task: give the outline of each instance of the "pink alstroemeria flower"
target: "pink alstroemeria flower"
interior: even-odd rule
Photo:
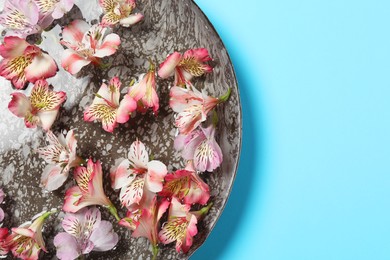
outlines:
[[[187,135],[178,135],[174,141],[174,145],[175,149],[181,152],[184,159],[189,160],[193,160],[193,164],[195,169],[202,172],[207,171],[211,172],[222,164],[223,157],[221,149],[218,144],[215,140],[215,129],[214,124],[206,128],[201,127]]]
[[[62,222],[62,226],[65,231],[56,235],[54,239],[54,244],[57,249],[57,253],[56,254],[59,259],[66,260],[71,260],[76,259],[81,255],[87,254],[93,251],[108,251],[115,247],[119,239],[117,234],[113,230],[112,224],[109,221],[101,220],[101,214],[98,208],[93,207],[89,209],[85,208],[74,214],[72,213],[67,213]]]
[[[7,28],[7,35],[13,35],[25,38],[29,35],[42,32],[45,29],[50,26],[54,19],[59,19],[67,12],[71,10],[74,4],[74,0],[34,0],[30,1],[22,0],[5,0],[4,9],[0,16],[0,24]]]
[[[117,50],[120,43],[120,38],[117,34],[113,33],[107,35],[108,29],[98,24],[91,26],[83,20],[73,20],[71,24],[65,27],[62,32],[63,39],[61,40],[61,44],[67,47],[63,54],[62,61],[62,67],[71,74],[75,74],[79,72],[81,68],[91,63],[97,65],[101,65],[101,58],[114,54]]]
[[[135,111],[137,106],[136,102],[133,98],[126,94],[120,102],[120,91],[121,83],[118,77],[114,77],[110,80],[109,85],[103,83],[101,86],[92,103],[86,110],[84,113],[84,120],[90,122],[96,120],[102,121],[103,129],[106,131],[112,133],[119,123],[125,123],[129,120],[131,112]]]
[[[37,149],[37,151],[40,155],[49,165],[46,166],[42,175],[41,182],[46,190],[51,191],[55,190],[62,186],[68,177],[69,171],[72,168],[79,165],[84,160],[77,156],[76,151],[77,145],[77,141],[74,134],[74,130],[72,129],[67,133],[66,138],[61,134],[57,137],[50,131],[47,132],[47,138],[49,145],[45,147]]]
[[[164,184],[163,189],[159,194],[160,196],[169,198],[174,197],[180,200],[183,200],[185,204],[189,204],[190,205],[198,203],[203,205],[207,203],[210,197],[209,187],[200,177],[193,168],[193,162],[190,160],[185,170],[177,170],[177,171],[166,175]]]
[[[162,229],[159,233],[159,237],[160,241],[164,244],[168,244],[176,241],[176,249],[179,253],[181,249],[185,254],[189,250],[193,242],[193,237],[198,233],[197,226],[197,219],[195,215],[190,213],[190,205],[186,204],[181,204],[176,198],[172,198],[172,199],[169,211],[168,222],[164,223]]]
[[[173,75],[175,76],[174,86],[184,86],[190,84],[190,80],[194,77],[198,77],[203,75],[205,73],[211,73],[214,68],[204,63],[211,60],[212,60],[209,55],[208,50],[204,48],[200,48],[196,49],[192,49],[188,50],[182,55],[178,52],[171,53],[164,62],[160,64],[160,68],[158,74],[161,78],[165,79]]]
[[[77,186],[72,187],[67,190],[65,194],[65,201],[62,209],[66,212],[74,213],[85,207],[95,205],[100,205],[107,208],[114,216],[119,222],[120,218],[118,217],[116,208],[105,194],[103,187],[103,183],[102,168],[100,163],[98,160],[95,164],[91,159],[89,159],[86,167],[78,166],[74,171],[74,177],[77,183]]]
[[[128,159],[121,161],[119,165],[111,170],[111,184],[113,189],[121,189],[120,196],[119,198],[123,206],[124,206],[131,210],[135,206],[139,205],[146,190],[155,193],[162,191],[164,178],[167,173],[167,167],[162,162],[155,160],[149,161],[149,157],[144,144],[137,140],[130,145],[130,150],[128,155]]]
[[[9,247],[6,240],[8,236],[9,232],[7,228],[0,228],[0,258],[5,258],[9,251]]]
[[[142,20],[144,16],[140,13],[131,14],[136,6],[136,0],[99,0],[99,3],[103,10],[104,14],[102,21],[102,25],[107,26],[111,26],[115,25],[119,23],[124,27],[128,27]]]
[[[128,95],[134,98],[138,102],[138,106],[137,110],[142,113],[146,112],[148,108],[152,108],[154,113],[158,112],[159,106],[159,99],[156,91],[155,68],[154,64],[150,61],[149,71],[145,74],[140,76],[140,80],[129,88]]]
[[[8,80],[10,80],[13,86],[18,89],[24,89],[29,82],[35,83],[38,79],[45,79],[54,76],[57,72],[57,66],[55,62],[51,57],[36,46],[28,43],[23,39],[13,36],[4,37],[4,43],[0,47],[0,55],[4,58],[0,63],[0,75]]]
[[[181,134],[188,134],[198,127],[201,123],[205,121],[209,112],[217,105],[225,101],[229,98],[231,89],[229,88],[226,94],[225,94],[219,98],[215,98],[207,95],[205,92],[201,92],[191,85],[189,85],[189,88],[176,87],[172,87],[170,91],[170,106],[174,112],[178,113],[178,114],[175,120],[175,124]]]
[[[66,93],[61,91],[59,92],[53,91],[46,80],[38,80],[35,84],[32,90],[29,98],[22,93],[18,92],[11,94],[12,98],[8,106],[9,110],[18,117],[24,118],[25,123],[26,127],[30,128],[34,128],[38,125],[42,127],[46,131],[50,129],[56,118],[60,107],[62,103],[66,100]]]
[[[11,228],[12,232],[6,239],[6,245],[15,257],[23,259],[34,260],[39,258],[39,254],[42,249],[46,253],[45,243],[42,236],[42,228],[45,221],[49,216],[56,211],[51,211],[49,212],[44,212],[34,217],[32,223],[28,222],[24,224],[17,228]]]
[[[138,224],[132,234],[132,237],[146,237],[150,242],[152,246],[153,259],[156,259],[158,252],[158,241],[159,243],[158,233],[159,223],[162,216],[168,208],[170,203],[166,200],[164,200],[159,203],[157,200],[157,196],[149,194],[154,197],[152,197],[151,201],[151,205],[147,207],[142,209],[141,213],[138,220]]]

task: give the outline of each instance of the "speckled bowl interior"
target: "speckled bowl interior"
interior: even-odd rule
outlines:
[[[241,142],[241,109],[237,83],[232,65],[227,52],[221,40],[208,20],[192,0],[138,0],[138,8],[145,16],[144,20],[131,28],[117,28],[113,30],[121,36],[122,43],[118,52],[105,61],[113,65],[105,70],[86,66],[76,78],[60,68],[56,76],[48,80],[56,90],[66,91],[68,98],[52,130],[55,134],[64,133],[75,127],[78,138],[78,153],[85,158],[92,158],[102,161],[106,193],[117,206],[121,216],[125,216],[125,209],[119,207],[118,193],[112,190],[109,184],[108,172],[117,160],[126,158],[130,144],[138,138],[146,145],[150,154],[167,165],[169,170],[174,170],[184,167],[184,162],[173,148],[173,142],[176,131],[173,125],[174,115],[168,106],[169,96],[169,88],[174,78],[166,80],[157,79],[160,102],[160,110],[157,116],[150,113],[143,115],[137,114],[127,123],[118,127],[113,134],[105,132],[99,123],[87,123],[83,121],[83,111],[92,100],[103,80],[117,75],[121,78],[123,85],[127,86],[131,80],[147,70],[148,58],[160,64],[170,52],[202,47],[208,49],[213,60],[214,72],[194,80],[194,85],[199,89],[204,90],[210,95],[218,97],[225,93],[228,87],[232,88],[231,98],[216,109],[219,119],[216,136],[223,152],[224,160],[221,166],[213,173],[204,173],[200,176],[210,185],[213,206],[209,213],[198,225],[199,232],[195,237],[193,246],[188,254],[176,253],[173,244],[160,247],[158,259],[186,259],[204,242],[222,212],[233,183],[238,164]],[[45,225],[45,239],[50,253],[40,255],[42,259],[55,259],[55,249],[53,245],[53,237],[61,230],[60,221],[64,214],[61,210],[65,190],[75,184],[71,177],[62,188],[52,193],[45,192],[40,185],[41,173],[46,164],[36,153],[36,149],[45,145],[45,135],[41,129],[26,129],[22,120],[9,112],[7,108],[11,93],[15,91],[7,80],[0,78],[0,116],[0,184],[7,196],[3,207],[6,213],[5,227],[17,226],[30,219],[37,213],[56,207],[60,213],[49,220]],[[101,13],[96,1],[84,1],[80,0],[71,12],[55,24],[51,30],[42,34],[43,41],[40,47],[51,54],[59,65],[63,49],[59,43],[61,27],[74,19],[83,19],[96,24]],[[109,252],[89,254],[88,259],[147,259],[151,257],[151,249],[148,241],[143,238],[132,238],[130,231],[117,225],[113,225],[121,239],[115,249]],[[103,211],[102,218],[114,221],[113,218]],[[24,92],[29,95],[31,85]]]

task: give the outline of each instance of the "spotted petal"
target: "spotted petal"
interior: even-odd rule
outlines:
[[[52,91],[49,86],[49,85],[46,80],[38,80],[35,84],[32,90],[30,98],[31,104],[33,108],[38,110],[41,111],[46,111],[58,109],[61,104],[65,101],[66,97],[66,93],[61,91],[59,92]]]
[[[96,120],[96,119],[101,121],[103,126],[103,129],[108,132],[113,132],[117,124],[116,117],[117,119],[117,110],[114,108],[108,105],[104,104],[94,104],[87,108],[87,109],[84,114],[84,120],[87,121],[92,121]]]
[[[77,73],[85,66],[91,63],[91,61],[81,56],[76,52],[71,49],[67,49],[63,52],[62,57],[62,59],[61,66],[67,71],[73,75]]]
[[[149,161],[149,157],[145,146],[141,141],[137,140],[131,144],[129,154],[128,152],[128,157],[132,165],[136,168],[147,169],[147,164]]]
[[[134,204],[138,204],[141,200],[143,195],[143,191],[145,182],[145,179],[141,177],[136,177],[129,186],[125,187],[122,188],[120,194],[120,202],[121,200],[123,206],[129,208]]]

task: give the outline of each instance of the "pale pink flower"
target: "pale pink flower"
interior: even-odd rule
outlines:
[[[54,19],[59,19],[67,12],[71,10],[73,6],[73,0],[29,0],[31,1],[23,0],[5,0],[4,9],[0,16],[0,24],[4,26],[7,30],[7,35],[16,35],[25,38],[29,35],[42,32],[45,29],[50,26]]]
[[[175,125],[179,130],[180,134],[187,134],[191,132],[199,126],[203,122],[207,119],[207,116],[210,111],[215,108],[218,104],[226,101],[230,95],[230,87],[227,92],[227,93],[219,98],[215,98],[207,95],[204,91],[201,92],[191,85],[189,85],[188,88],[176,87],[172,87],[170,91],[170,102],[169,104],[173,111],[177,113],[177,116],[175,120]]]
[[[15,257],[23,259],[34,260],[39,258],[39,254],[41,250],[47,252],[43,238],[42,233],[43,224],[48,217],[56,211],[51,211],[49,212],[44,212],[34,217],[32,223],[28,222],[24,224],[17,228],[11,228],[12,232],[6,239],[6,245]]]
[[[109,29],[97,24],[92,26],[82,20],[73,20],[71,24],[65,27],[62,32],[63,39],[61,40],[61,44],[67,47],[63,54],[62,61],[62,67],[71,74],[75,74],[79,72],[81,68],[91,63],[97,65],[101,65],[101,58],[114,54],[117,50],[120,44],[120,38],[116,33],[107,34]]]
[[[167,78],[174,75],[175,77],[174,86],[184,86],[190,84],[190,80],[194,77],[198,77],[203,75],[205,73],[212,73],[213,68],[205,63],[206,62],[212,60],[209,55],[208,50],[204,48],[200,48],[196,49],[191,49],[186,51],[183,55],[178,52],[171,53],[164,62],[160,64],[160,68],[157,74],[162,78]]]
[[[193,164],[190,160],[185,170],[178,170],[172,173],[166,174],[165,181],[162,192],[158,192],[160,196],[169,198],[174,197],[182,201],[186,204],[192,205],[193,204],[198,203],[203,205],[207,203],[210,197],[209,187],[199,176],[193,168]]]
[[[167,173],[167,167],[162,162],[155,160],[149,161],[149,156],[143,143],[137,140],[130,145],[130,150],[128,155],[128,159],[121,161],[118,166],[113,168],[111,171],[111,184],[113,189],[121,189],[119,198],[123,206],[127,207],[129,209],[133,209],[134,206],[140,205],[145,191],[149,191],[155,193],[162,191],[164,178]]]
[[[8,106],[9,110],[18,117],[24,118],[25,124],[27,128],[33,128],[37,126],[41,126],[46,131],[50,129],[56,118],[60,107],[62,103],[66,100],[66,93],[61,91],[59,92],[53,91],[46,80],[37,80],[31,92],[30,97],[26,97],[23,93],[17,92],[11,94],[12,98]]]
[[[164,223],[162,229],[159,233],[159,237],[160,241],[164,244],[168,244],[176,241],[176,248],[177,252],[183,251],[185,254],[189,250],[192,245],[193,241],[193,237],[197,234],[198,230],[196,225],[198,221],[195,215],[190,213],[190,205],[186,204],[181,204],[176,198],[172,198],[172,199],[169,211],[168,222]]]
[[[67,133],[66,138],[61,134],[57,137],[50,131],[47,132],[47,138],[49,145],[45,147],[37,149],[37,151],[44,160],[49,164],[45,168],[42,176],[41,181],[46,190],[51,191],[58,189],[66,180],[68,178],[69,170],[74,167],[80,165],[83,160],[77,156],[76,151],[77,145],[77,141],[74,134],[74,130],[72,129]]]
[[[140,76],[140,80],[130,87],[129,90],[128,95],[135,99],[138,103],[138,111],[143,113],[147,111],[147,109],[152,108],[154,113],[158,112],[159,106],[159,99],[156,91],[155,68],[154,64],[150,61],[149,71],[145,74]]]
[[[113,132],[119,123],[126,123],[129,119],[131,112],[135,111],[137,106],[136,102],[133,98],[126,94],[120,102],[120,91],[121,83],[118,77],[114,77],[110,80],[109,85],[103,83],[101,86],[92,103],[86,110],[84,113],[84,121],[91,121],[98,120],[102,122],[103,129],[108,132]]]
[[[18,89],[24,89],[29,82],[35,83],[38,79],[45,79],[54,76],[57,72],[57,66],[55,62],[51,57],[36,46],[28,43],[23,39],[13,36],[4,37],[4,43],[0,47],[0,55],[4,58],[0,63],[0,75],[8,80],[10,80],[13,86]]]
[[[103,187],[103,183],[102,168],[100,163],[98,160],[95,164],[91,159],[89,159],[86,167],[77,167],[74,171],[74,177],[77,183],[77,186],[72,187],[67,190],[65,194],[65,201],[62,209],[66,212],[74,213],[85,207],[95,205],[100,205],[107,208],[115,217],[118,221],[120,220],[117,214],[116,208],[105,194]]]
[[[151,205],[142,209],[141,213],[138,220],[138,224],[132,234],[132,237],[146,237],[150,242],[152,246],[153,259],[156,259],[158,252],[158,246],[159,240],[158,233],[159,223],[162,216],[166,211],[169,206],[169,201],[165,200],[159,203],[157,201],[157,197],[154,195],[151,201]]]
[[[175,149],[181,152],[182,157],[187,160],[193,160],[193,164],[195,169],[202,172],[207,171],[211,172],[222,164],[223,157],[221,149],[218,144],[215,140],[215,129],[214,124],[206,128],[201,127],[187,135],[178,135],[175,140],[174,145]]]
[[[98,208],[94,207],[89,209],[85,208],[75,213],[67,213],[62,222],[62,226],[65,231],[56,235],[54,239],[54,244],[57,249],[57,253],[56,254],[59,259],[66,260],[71,260],[76,259],[81,255],[87,254],[93,251],[108,251],[115,247],[119,239],[117,234],[114,231],[112,225],[109,221],[101,220],[101,214]]]
[[[104,14],[102,18],[102,25],[107,26],[112,26],[118,24],[118,23],[125,27],[128,27],[142,20],[144,16],[140,13],[136,13],[132,14],[133,11],[136,6],[136,0],[99,0],[99,3],[103,10]]]
[[[41,32],[45,28],[52,22],[51,20],[49,24],[45,21],[43,25],[40,19],[39,7],[34,1],[18,0],[6,0],[4,4],[4,9],[0,16],[0,24],[7,28],[8,32],[6,33],[9,35],[21,36],[19,37],[25,38],[29,35]]]

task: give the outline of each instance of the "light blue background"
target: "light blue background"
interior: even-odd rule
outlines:
[[[273,260],[390,259],[390,0],[366,0],[249,0],[237,1],[215,0],[196,0],[215,27],[226,45],[236,69],[243,106],[244,132],[242,156],[236,181],[226,209],[216,227],[204,245],[194,255],[193,259],[258,259]]]

